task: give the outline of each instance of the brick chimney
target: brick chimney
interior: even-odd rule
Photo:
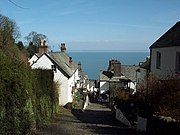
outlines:
[[[78,64],[78,70],[81,71],[82,70],[80,61]]]
[[[61,52],[66,52],[66,48],[65,43],[61,43]]]
[[[72,64],[73,62],[72,57],[69,57],[69,65],[72,69]]]
[[[109,64],[108,71],[114,71],[114,76],[121,76],[121,65],[120,61],[116,60],[109,60]]]
[[[39,55],[40,56],[44,53],[48,53],[48,46],[46,45],[46,41],[44,40],[40,40],[40,44],[38,49]]]
[[[115,61],[113,62],[114,72],[114,76],[121,76],[121,65],[120,61]]]

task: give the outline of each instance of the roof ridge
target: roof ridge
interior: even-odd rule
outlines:
[[[177,22],[168,30],[158,39],[148,48],[152,49],[150,48],[156,48],[169,47],[176,46],[180,46],[180,21]]]

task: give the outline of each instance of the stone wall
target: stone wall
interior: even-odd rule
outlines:
[[[131,126],[130,122],[129,122],[125,116],[123,114],[120,109],[115,107],[116,111],[116,119],[123,123],[124,124],[128,126]]]

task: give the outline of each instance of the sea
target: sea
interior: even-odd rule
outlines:
[[[147,59],[145,58],[150,55],[149,52],[96,52],[98,51],[91,52],[93,51],[88,52],[88,51],[83,52],[78,51],[80,52],[68,52],[68,55],[72,57],[74,61],[74,62],[78,63],[79,61],[81,64],[82,68],[86,75],[88,75],[89,79],[95,79],[95,80],[99,79],[99,74],[101,70],[107,70],[109,62],[109,60],[119,60],[121,63],[121,65],[138,65],[140,61],[141,62],[143,62]]]

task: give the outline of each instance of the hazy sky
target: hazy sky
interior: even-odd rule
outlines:
[[[47,35],[49,42],[49,46],[55,51],[57,51],[61,42],[65,42],[67,45],[67,49],[75,51],[80,50],[93,50],[130,51],[149,50],[149,46],[163,34],[178,21],[180,20],[180,0],[0,0],[0,13],[16,21],[20,29],[22,37],[22,41],[31,31],[35,31]],[[17,6],[12,3],[13,1]]]

